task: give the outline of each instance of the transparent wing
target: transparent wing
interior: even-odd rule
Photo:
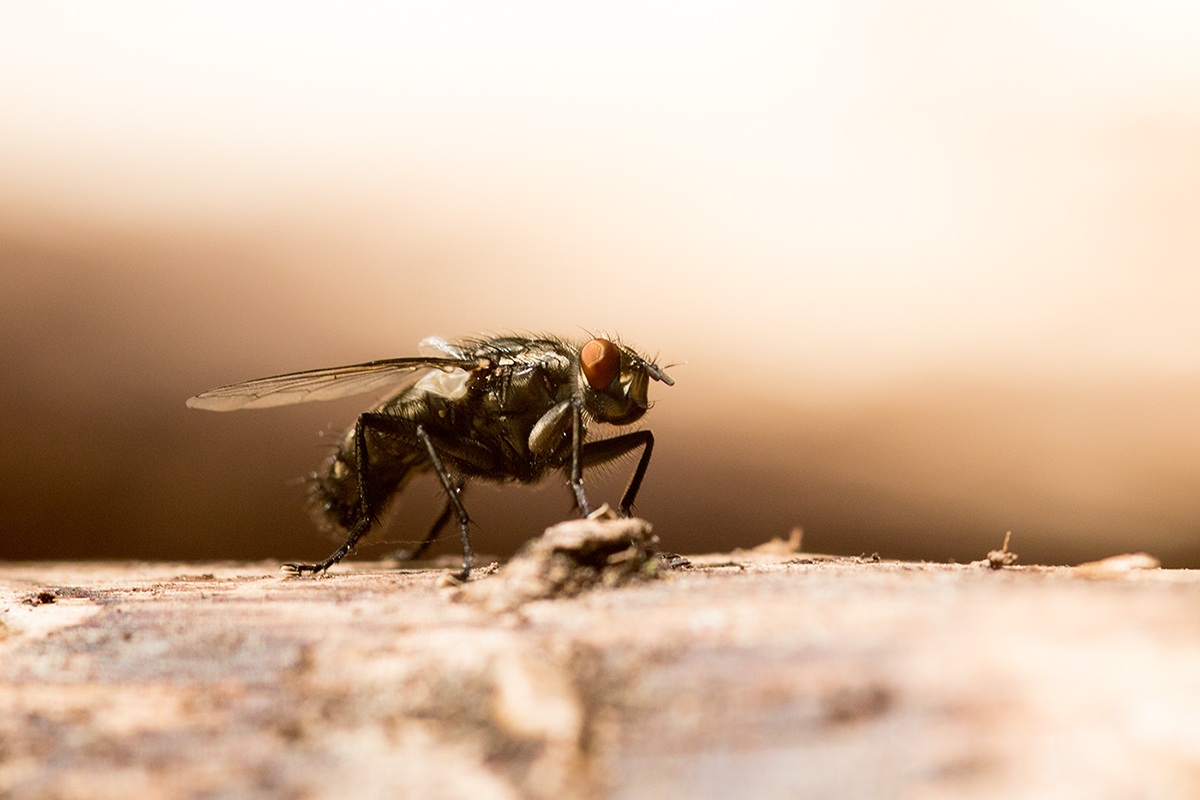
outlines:
[[[448,341],[440,336],[430,336],[422,340],[418,345],[417,351],[423,356],[433,357],[470,358],[470,352],[464,344]]]
[[[307,402],[330,400],[391,388],[421,369],[469,370],[479,366],[475,359],[416,357],[383,360],[354,365],[313,370],[257,379],[212,389],[187,400],[187,407],[218,411],[248,408],[263,408]]]

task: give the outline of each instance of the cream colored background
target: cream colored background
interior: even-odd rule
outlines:
[[[747,545],[803,524],[811,549],[930,558],[979,558],[1013,529],[1015,549],[1029,560],[1068,561],[1145,548],[1177,564],[1200,565],[1200,46],[1200,7],[1182,1],[1032,2],[294,4],[246,2],[173,7],[158,3],[57,4],[0,9],[0,345],[5,374],[0,407],[8,448],[0,483],[7,518],[0,558],[96,555],[147,557],[321,556],[325,549],[286,480],[312,470],[324,452],[313,432],[347,425],[366,402],[233,415],[189,413],[182,400],[208,386],[266,374],[411,353],[421,337],[505,330],[611,330],[677,366],[648,421],[660,438],[640,508],[675,551]],[[473,493],[481,550],[510,548],[523,512],[548,522],[565,511],[565,491]],[[420,533],[434,490],[426,487],[396,539]],[[616,495],[624,468],[595,490]]]

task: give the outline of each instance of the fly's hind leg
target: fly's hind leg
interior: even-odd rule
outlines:
[[[336,564],[352,551],[359,540],[368,532],[371,522],[370,518],[364,516],[353,528],[343,545],[325,560],[316,564],[286,563],[281,566],[284,570],[293,574],[302,575],[309,572],[315,574],[323,572]]]
[[[355,427],[355,461],[358,479],[359,515],[343,544],[325,560],[316,564],[287,563],[283,565],[283,570],[299,575],[324,572],[344,558],[368,532],[375,519],[376,510],[386,498],[375,498],[375,489],[370,476],[366,434],[369,429],[388,434],[394,426],[394,418],[388,415],[371,412],[360,415]]]
[[[463,569],[458,577],[467,580],[474,560],[469,537],[470,520],[461,500],[463,484],[451,478],[431,438],[422,425],[394,415],[371,412],[360,416],[355,430],[356,464],[358,471],[360,510],[359,517],[343,545],[323,562],[313,565],[293,564],[285,565],[285,569],[298,574],[324,571],[345,557],[368,531],[387,498],[376,496],[377,489],[370,475],[370,464],[367,454],[367,431],[371,430],[412,447],[424,450],[447,495],[447,510],[439,518],[422,548],[433,540],[448,521],[451,509],[457,514],[461,529],[463,548]],[[471,463],[485,463],[489,456],[477,446],[463,443],[446,445],[442,443],[448,457]]]

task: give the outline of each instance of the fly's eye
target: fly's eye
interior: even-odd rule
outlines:
[[[620,371],[620,350],[613,342],[598,338],[590,341],[580,350],[580,359],[582,371],[590,387],[595,390],[602,390],[608,387],[617,377]]]

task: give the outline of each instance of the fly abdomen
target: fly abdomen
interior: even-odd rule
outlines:
[[[327,461],[320,471],[312,473],[313,482],[310,491],[310,499],[313,513],[321,527],[327,529],[338,527],[348,530],[352,529],[361,516],[362,508],[358,484],[358,472],[354,462],[354,451],[353,438],[349,436],[349,441],[342,444],[336,454]]]
[[[312,509],[319,523],[326,528],[338,527],[350,531],[364,518],[364,508],[371,519],[378,520],[391,499],[395,497],[412,475],[429,468],[427,459],[422,452],[390,437],[383,437],[370,431],[366,432],[369,480],[364,483],[360,478],[357,453],[357,427],[347,433],[337,451],[313,477],[310,495]]]

